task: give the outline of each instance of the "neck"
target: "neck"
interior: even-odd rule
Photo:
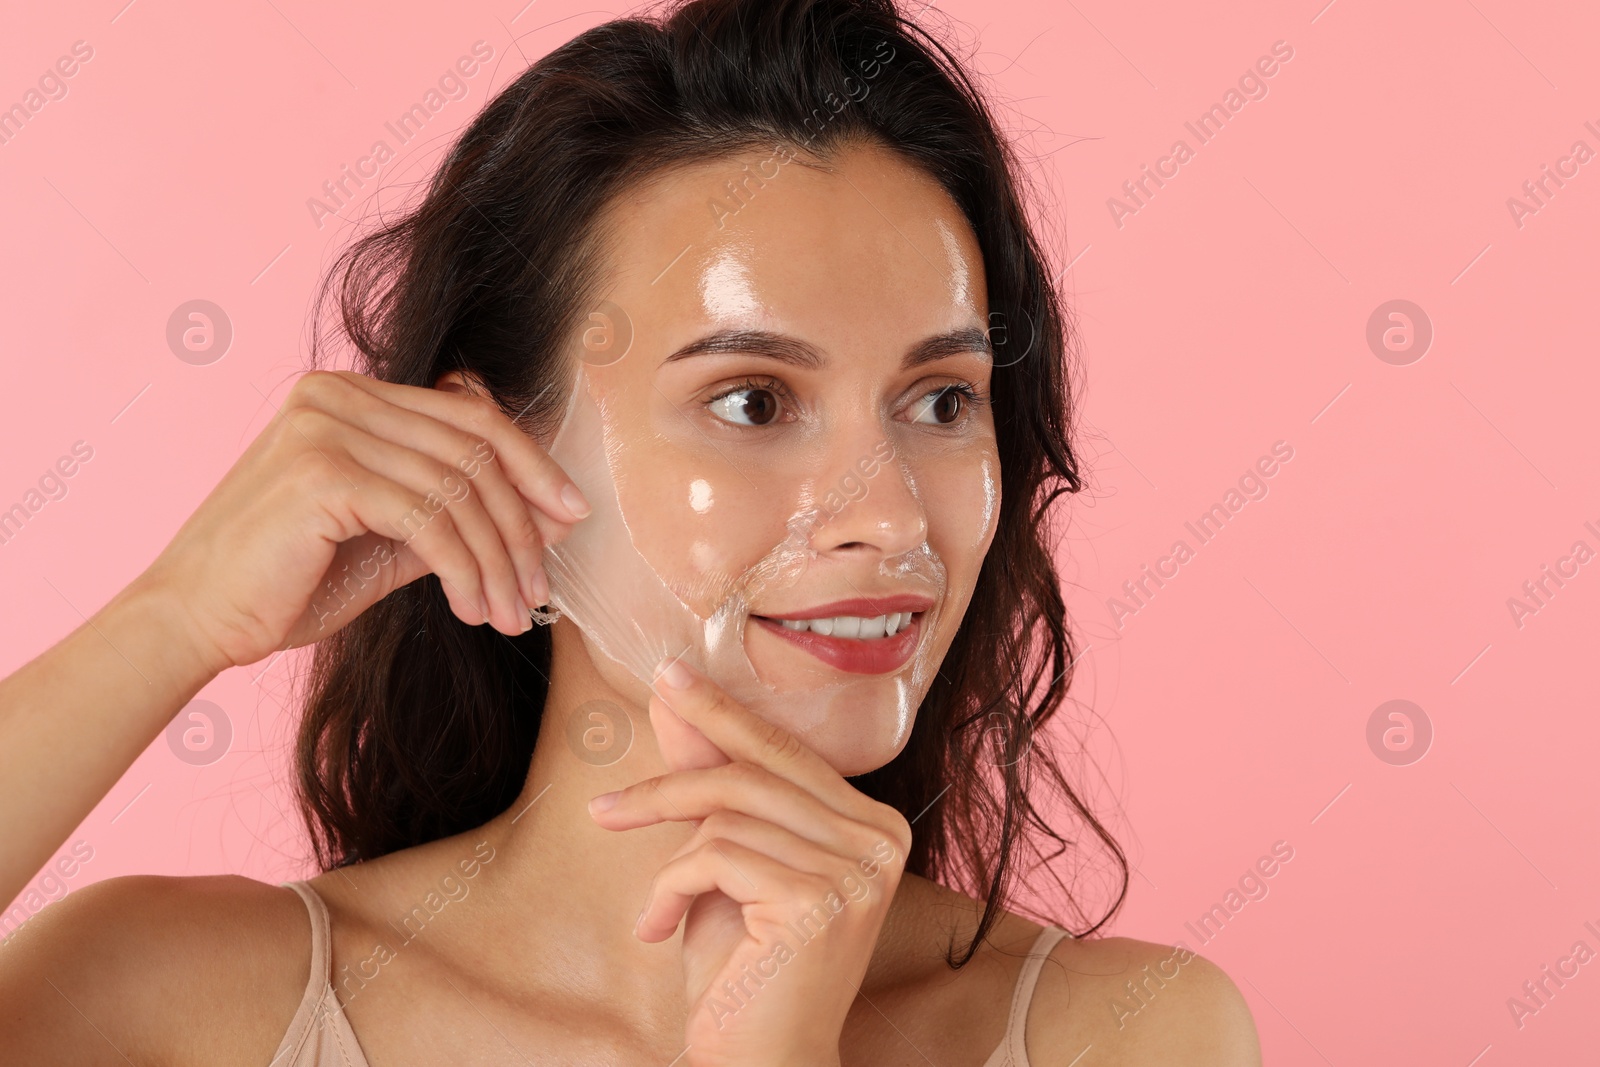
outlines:
[[[668,941],[649,945],[634,938],[633,927],[657,871],[698,832],[690,822],[671,822],[619,832],[602,829],[590,817],[586,808],[592,797],[668,773],[649,724],[647,686],[614,685],[597,670],[573,624],[563,619],[554,624],[551,681],[538,738],[523,791],[511,807],[473,835],[487,838],[496,851],[485,901],[478,951],[521,984],[557,987],[559,993],[592,1003],[626,1004],[632,1020],[669,1029],[680,1024],[684,1010],[681,931]],[[912,917],[934,887],[920,878],[904,877],[884,927],[864,988],[898,978],[902,961],[926,954],[927,928]],[[530,966],[531,959],[556,965]]]
[[[552,671],[539,734],[523,790],[511,807],[476,833],[488,838],[497,853],[482,926],[483,950],[532,986],[557,985],[562,994],[593,1003],[627,1004],[635,1021],[681,1019],[683,982],[679,935],[666,942],[648,945],[634,937],[633,928],[656,872],[697,832],[690,823],[672,822],[617,833],[597,826],[586,811],[592,797],[667,773],[649,725],[644,685],[626,691],[601,676],[573,624],[564,618],[552,626]],[[554,966],[530,967],[534,959]]]

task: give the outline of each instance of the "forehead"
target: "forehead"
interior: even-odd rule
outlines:
[[[936,181],[889,150],[856,146],[821,162],[759,150],[669,169],[624,194],[605,212],[607,288],[640,326],[663,331],[662,343],[682,343],[695,330],[740,326],[798,333],[824,348],[851,348],[873,339],[901,345],[910,337],[988,323],[981,252],[965,216]]]

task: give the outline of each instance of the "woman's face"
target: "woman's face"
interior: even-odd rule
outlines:
[[[820,165],[764,150],[673,169],[633,189],[610,207],[603,221],[608,246],[596,312],[574,345],[604,421],[611,479],[633,545],[678,603],[737,646],[763,684],[796,693],[826,689],[840,699],[772,701],[760,712],[801,736],[843,774],[859,774],[887,763],[904,746],[918,705],[959,624],[993,536],[999,503],[999,473],[988,393],[991,367],[984,269],[976,240],[960,210],[935,181],[887,150],[856,146]],[[605,674],[606,657],[590,652]]]

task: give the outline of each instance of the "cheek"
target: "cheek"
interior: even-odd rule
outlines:
[[[992,447],[985,447],[947,460],[922,472],[917,482],[927,507],[930,546],[940,555],[950,574],[952,592],[969,592],[995,535],[1000,501],[999,461]]]
[[[991,446],[942,457],[939,462],[918,464],[918,491],[924,502],[928,519],[928,544],[944,564],[946,588],[935,629],[929,635],[930,653],[935,663],[942,660],[962,622],[976,586],[981,568],[995,536],[1000,502],[999,460]]]
[[[708,617],[724,602],[733,586],[786,536],[786,519],[792,510],[776,487],[764,492],[751,480],[719,459],[676,447],[676,442],[660,442],[650,450],[631,448],[615,467],[619,504],[634,546],[677,597],[700,617]]]
[[[713,443],[652,390],[604,379],[606,453],[620,512],[634,549],[681,603],[703,620],[712,617],[744,576],[787,537],[787,521],[796,509],[796,489],[768,464],[734,460],[732,445]]]
[[[998,471],[998,461],[992,451],[985,455],[980,467],[980,489],[982,497],[981,524],[975,543],[979,561],[986,555],[997,527],[1000,499],[1000,481]]]

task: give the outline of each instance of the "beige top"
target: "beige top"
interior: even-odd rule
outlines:
[[[326,906],[310,885],[303,881],[280,883],[299,893],[311,916],[312,938],[310,978],[302,1000],[270,1067],[370,1067],[332,987],[330,923]],[[1012,999],[1005,1036],[982,1067],[1029,1067],[1024,1038],[1027,1011],[1045,959],[1063,937],[1067,936],[1064,930],[1052,926],[1044,928],[1031,948],[1018,979]]]

